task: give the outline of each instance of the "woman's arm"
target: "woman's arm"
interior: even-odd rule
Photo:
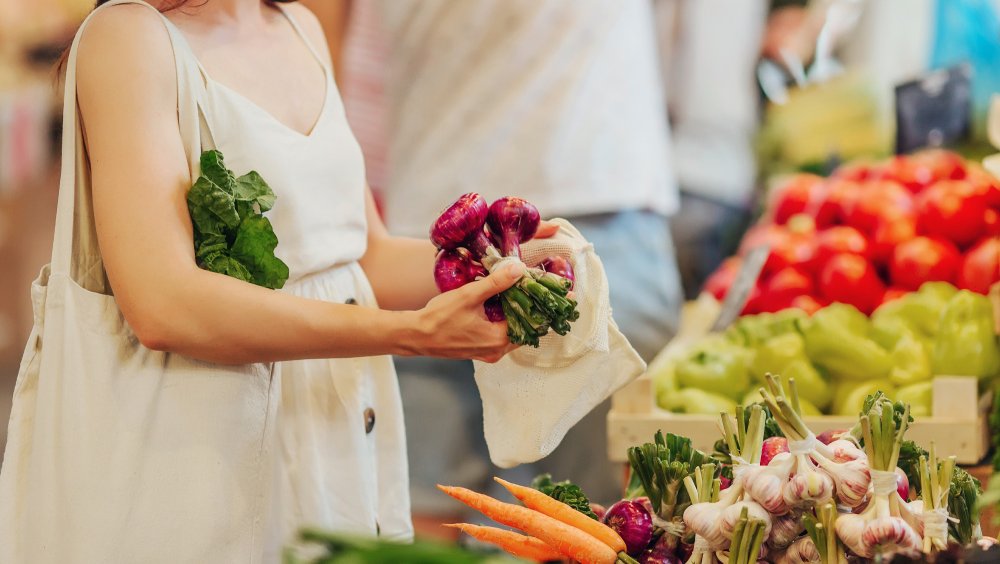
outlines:
[[[97,14],[88,28],[79,49],[77,92],[91,169],[97,236],[107,272],[119,306],[139,340],[146,346],[216,362],[239,363],[317,357],[348,357],[386,354],[421,355],[497,360],[509,349],[504,324],[488,323],[482,311],[482,300],[514,283],[516,272],[504,272],[439,297],[418,312],[394,312],[304,299],[265,289],[197,268],[185,196],[191,181],[177,123],[176,79],[171,45],[163,24],[143,6],[122,6]]]
[[[390,236],[377,212],[370,190],[367,199],[368,248],[360,263],[370,281],[380,307],[392,310],[418,309],[424,306],[433,297],[439,294],[433,274],[436,250],[428,239],[416,239]]]

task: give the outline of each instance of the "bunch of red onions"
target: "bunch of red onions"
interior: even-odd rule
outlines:
[[[510,261],[520,261],[520,244],[533,238],[541,221],[537,208],[521,198],[511,197],[500,198],[488,206],[484,198],[474,192],[462,196],[442,213],[430,230],[430,240],[440,250],[435,265],[435,282],[442,292],[453,290],[486,275]],[[492,321],[507,320],[509,338],[512,344],[538,346],[539,340],[550,329],[563,336],[570,331],[570,322],[578,319],[577,302],[567,296],[575,280],[569,262],[561,257],[552,257],[542,262],[541,268],[527,268],[521,279],[510,288],[485,303],[486,316]]]

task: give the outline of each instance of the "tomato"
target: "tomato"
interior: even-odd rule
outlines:
[[[809,315],[811,315],[824,307],[824,304],[811,295],[801,295],[792,299],[790,306],[804,310]]]
[[[1000,281],[1000,238],[989,237],[980,241],[967,251],[962,261],[959,272],[957,285],[961,288],[970,290],[984,294],[988,294],[990,286],[994,283]]]
[[[820,229],[834,225],[845,221],[855,201],[860,195],[861,185],[854,181],[832,178],[814,189],[806,213],[814,218],[815,225]]]
[[[812,277],[801,269],[790,267],[786,267],[774,273],[762,285],[762,294],[769,301],[788,303],[797,296],[812,293],[814,288]]]
[[[879,174],[879,178],[896,182],[913,193],[918,193],[931,184],[936,180],[933,170],[929,163],[925,163],[907,156],[896,156],[886,162]]]
[[[760,283],[758,279],[758,284],[752,288],[746,303],[741,311],[741,315],[750,315],[760,313],[763,311],[762,294]]]
[[[996,209],[989,209],[984,210],[984,229],[987,236],[1000,237],[1000,213]]]
[[[977,240],[985,231],[983,210],[986,206],[986,196],[971,183],[964,181],[947,180],[938,182],[923,191],[917,198],[918,222],[918,231],[922,234],[944,238],[953,242],[958,246],[963,247]]]
[[[748,231],[740,245],[739,255],[744,255],[752,249],[765,244],[770,244],[771,251],[763,267],[762,276],[765,276],[789,266],[796,266],[807,267],[812,257],[813,247],[809,236],[791,233],[785,227],[771,224],[756,225]]]
[[[722,301],[736,277],[742,265],[742,258],[738,257],[729,257],[723,261],[721,265],[710,275],[704,284],[702,291],[707,292],[714,296],[718,300]]]
[[[919,236],[897,246],[889,262],[890,279],[894,285],[911,290],[917,290],[923,282],[934,281],[954,282],[961,259],[959,251],[950,241]]]
[[[818,233],[814,240],[815,247],[813,261],[817,268],[821,268],[834,254],[843,253],[850,253],[868,257],[869,253],[869,241],[855,228],[848,226],[834,226]]]
[[[859,196],[849,210],[846,222],[863,233],[871,234],[881,221],[898,217],[913,212],[913,199],[910,193],[898,183],[886,180],[877,182],[870,182],[864,185]]]
[[[883,295],[881,302],[883,304],[890,301],[901,297],[911,292],[910,291],[902,288],[894,287],[888,287]]]
[[[821,177],[810,174],[797,174],[790,177],[781,184],[775,188],[775,196],[772,204],[774,212],[774,222],[780,225],[786,223],[790,217],[805,211],[810,200],[813,189],[824,181]]]
[[[874,267],[866,258],[855,254],[844,253],[835,255],[822,267],[819,277],[819,287],[823,296],[832,301],[846,303],[854,306],[864,313],[869,314],[879,305],[885,292],[885,288]]]
[[[913,193],[919,193],[937,181],[962,179],[966,177],[966,164],[964,159],[956,153],[938,149],[931,149],[918,152],[908,156],[897,156],[886,162],[880,172],[880,177],[896,181]]]
[[[870,241],[870,258],[877,264],[885,264],[891,257],[896,247],[903,242],[913,239],[916,235],[917,226],[915,213],[881,220],[875,228]]]
[[[975,166],[969,166],[967,173],[967,181],[973,184],[980,193],[984,196],[986,205],[995,208],[1000,209],[1000,180],[981,167]]]
[[[833,172],[832,177],[850,181],[858,182],[872,179],[880,173],[881,165],[875,161],[867,160],[857,160],[840,166]]]

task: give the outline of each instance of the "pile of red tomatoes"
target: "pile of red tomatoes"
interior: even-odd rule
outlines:
[[[984,294],[1000,279],[1000,181],[974,163],[944,150],[929,150],[880,162],[851,162],[839,168],[828,178],[803,173],[787,178],[772,190],[763,218],[746,233],[737,255],[726,260],[705,284],[704,290],[722,299],[748,251],[766,242],[772,249],[743,313],[773,312],[795,306],[811,312],[831,302],[848,303],[869,314],[882,303],[918,288],[925,281],[943,281]]]

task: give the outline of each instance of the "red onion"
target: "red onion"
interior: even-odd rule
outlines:
[[[649,513],[641,503],[631,500],[622,500],[610,507],[604,517],[604,522],[621,536],[627,547],[627,552],[631,555],[636,555],[645,550],[652,539],[653,526],[652,519]]]
[[[499,296],[493,296],[484,303],[484,307],[487,319],[492,322],[497,322],[504,321],[506,318],[504,314]]]
[[[453,290],[473,281],[478,277],[483,277],[487,275],[486,270],[480,265],[474,262],[464,249],[448,249],[440,252],[436,258],[434,275],[436,284],[440,291],[445,292]]]
[[[486,219],[491,234],[499,240],[502,255],[520,257],[519,244],[530,240],[535,234],[540,222],[540,215],[536,207],[525,200],[515,197],[505,197],[497,200],[490,205]]]
[[[488,213],[487,202],[477,193],[468,193],[463,195],[454,203],[440,214],[430,230],[430,239],[434,245],[440,249],[452,249],[460,245],[474,232],[481,229],[485,222]]]
[[[546,272],[560,276],[570,281],[570,289],[572,289],[575,278],[573,268],[569,260],[560,256],[553,256],[547,258],[538,265]]]

